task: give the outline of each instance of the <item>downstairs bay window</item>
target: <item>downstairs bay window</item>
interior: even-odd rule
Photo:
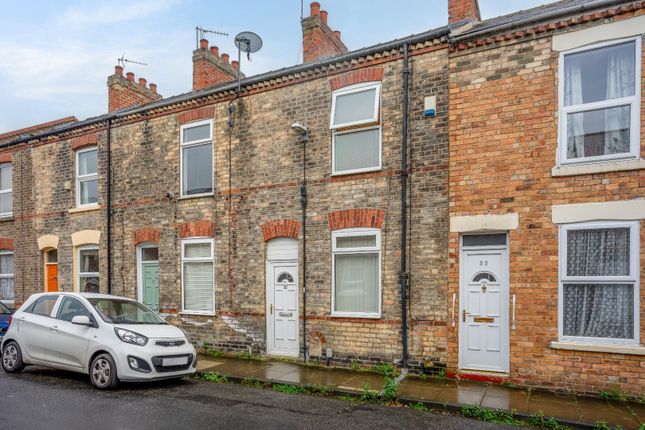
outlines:
[[[593,343],[620,344],[639,344],[639,271],[639,222],[593,222],[588,223],[564,225],[560,227],[560,261],[559,324],[560,340]]]
[[[640,158],[640,94],[641,72],[641,36],[635,38],[601,43],[565,52],[560,55],[560,92],[559,163],[567,164]]]
[[[332,315],[337,316],[362,317],[380,317],[381,307],[381,275],[380,270],[381,262],[381,231],[376,229],[356,229],[339,230],[332,232]]]

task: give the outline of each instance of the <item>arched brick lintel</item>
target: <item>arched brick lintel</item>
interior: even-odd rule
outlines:
[[[98,136],[95,134],[89,134],[84,136],[78,137],[71,139],[70,144],[72,150],[77,150],[88,146],[92,146],[97,145],[98,141]]]
[[[383,77],[383,68],[381,67],[361,69],[345,73],[331,79],[330,84],[331,90],[334,91],[344,87],[360,83],[382,81]]]
[[[268,241],[277,237],[286,237],[296,239],[298,239],[301,226],[301,222],[295,220],[285,219],[278,220],[273,220],[266,223],[261,226],[264,241]]]
[[[381,229],[383,225],[385,217],[385,211],[380,209],[359,208],[332,212],[328,214],[328,219],[329,227],[331,231],[350,228],[376,228]]]
[[[216,224],[211,221],[202,220],[204,221],[196,221],[185,223],[178,225],[178,233],[180,238],[199,237],[215,237]]]
[[[161,231],[159,228],[149,227],[144,227],[139,229],[138,229],[133,232],[133,241],[134,245],[138,245],[142,243],[147,242],[158,244],[160,240]]]
[[[10,238],[0,238],[0,250],[14,250],[14,239]]]

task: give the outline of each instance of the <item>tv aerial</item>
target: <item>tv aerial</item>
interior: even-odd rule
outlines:
[[[212,34],[222,36],[229,36],[228,33],[218,31],[204,28],[200,26],[196,26],[195,28],[196,34],[195,32],[196,38],[196,49],[199,49],[199,40],[205,38],[207,34]]]
[[[249,31],[245,31],[236,35],[234,41],[235,46],[238,48],[238,64],[241,64],[241,53],[245,51],[248,61],[251,61],[251,54],[259,51],[263,45],[262,39],[255,33]],[[237,92],[239,96],[241,88],[241,76],[240,67],[238,70],[238,83]]]
[[[146,63],[133,60],[125,58],[124,54],[122,54],[122,56],[118,59],[117,60],[117,64],[125,68],[125,65],[128,63],[132,64],[136,64],[144,66],[148,66],[148,64]]]

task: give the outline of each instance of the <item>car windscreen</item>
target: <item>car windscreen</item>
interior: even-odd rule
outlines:
[[[11,312],[4,304],[0,302],[0,314],[11,314]]]
[[[131,300],[107,298],[88,298],[89,301],[105,322],[115,324],[166,324],[166,322],[157,314],[142,304]]]

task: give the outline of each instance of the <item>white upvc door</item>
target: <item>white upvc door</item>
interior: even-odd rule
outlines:
[[[508,259],[506,248],[483,247],[479,249],[473,248],[462,249],[460,269],[460,310],[459,317],[460,369],[497,372],[509,373],[509,304]]]
[[[267,347],[269,355],[288,356],[299,356],[299,320],[298,297],[298,269],[297,260],[277,262],[268,261],[266,277],[267,283]]]

